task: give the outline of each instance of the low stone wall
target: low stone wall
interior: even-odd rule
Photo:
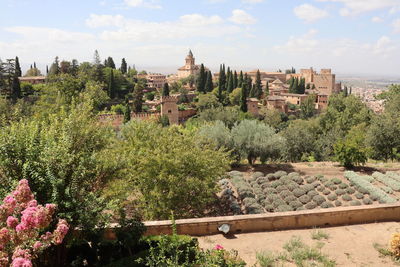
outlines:
[[[176,220],[178,234],[182,234],[194,236],[200,236],[211,235],[220,233],[217,228],[222,224],[228,224],[232,227],[230,232],[235,234],[240,233],[268,231],[309,228],[316,227],[333,226],[391,221],[400,221],[400,202],[393,204],[366,206],[333,208],[321,210],[299,211],[294,212],[274,213],[251,215],[229,216],[208,218],[188,219]],[[146,235],[172,234],[172,225],[170,220],[167,221],[153,221],[145,222],[147,229]]]

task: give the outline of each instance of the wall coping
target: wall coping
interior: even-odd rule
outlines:
[[[385,204],[365,206],[339,207],[326,209],[297,211],[292,212],[270,213],[247,215],[228,216],[184,219],[179,219],[175,221],[179,234],[184,234],[198,236],[210,235],[219,233],[218,226],[225,223],[231,225],[231,231],[234,233],[239,233],[267,231],[308,228],[326,226],[334,226],[365,223],[370,223],[388,221],[400,221],[400,201],[392,204]],[[172,229],[172,224],[171,220],[164,220],[162,221],[147,221],[143,223],[147,228],[146,235],[170,234]]]

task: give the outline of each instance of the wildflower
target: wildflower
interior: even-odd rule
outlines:
[[[214,247],[214,250],[224,250],[223,246],[222,246],[218,244]]]

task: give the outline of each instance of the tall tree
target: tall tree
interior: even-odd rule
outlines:
[[[101,60],[99,54],[97,50],[95,50],[94,54],[93,67],[91,71],[91,77],[94,81],[101,82],[105,82],[104,74],[103,70],[104,66],[101,64]]]
[[[162,96],[169,96],[170,94],[169,84],[168,83],[164,83],[164,85],[162,91]]]
[[[136,83],[133,93],[133,112],[137,113],[142,112],[142,108],[144,92],[143,93],[144,87],[140,82],[138,83]]]
[[[255,84],[255,96],[253,96],[259,99],[261,98],[263,91],[262,93],[262,88],[261,75],[259,70],[257,70]]]
[[[49,75],[58,75],[60,72],[59,60],[58,56],[56,56],[54,61],[51,66],[49,71]]]
[[[234,86],[234,77],[232,73],[233,72],[229,72],[228,79],[227,91],[229,94],[235,89]]]
[[[93,65],[101,65],[101,60],[98,50],[95,50],[93,58]]]
[[[238,77],[237,72],[235,69],[234,74],[233,79],[234,77],[233,81],[234,89],[238,87]]]
[[[68,61],[67,61],[64,60],[60,62],[60,72],[63,74],[69,74],[71,70],[71,63]]]
[[[248,84],[247,82],[243,82],[242,86],[241,99],[240,105],[240,109],[242,112],[246,112],[248,111],[247,106],[248,88]],[[247,80],[247,73],[245,76],[245,80]]]
[[[221,64],[219,75],[219,83],[218,85],[221,90],[221,91],[225,91],[226,89],[226,77],[225,68],[225,64],[223,64],[222,66]]]
[[[244,72],[240,71],[239,80],[238,78],[238,83],[237,87],[241,88],[243,86],[244,76],[243,78],[243,73]]]
[[[105,67],[110,67],[108,68],[116,69],[116,67],[114,61],[112,57],[108,57],[106,61]]]
[[[123,74],[126,74],[127,72],[127,63],[124,57],[122,60],[120,69]]]
[[[116,90],[115,86],[114,71],[113,69],[110,69],[110,72],[108,84],[108,96],[112,99],[116,98],[115,97]]]
[[[196,87],[198,92],[205,93],[205,89],[206,79],[207,78],[206,76],[205,69],[203,64],[201,64],[200,71],[196,81]]]
[[[21,77],[22,75],[22,71],[20,66],[19,59],[17,56],[15,59],[15,73],[16,71],[15,75],[18,77]]]
[[[127,97],[125,102],[124,117],[124,124],[129,122],[131,119],[131,110],[129,102],[129,100]]]
[[[269,83],[267,80],[266,85],[264,92],[264,96],[267,97],[269,94]]]
[[[212,75],[211,71],[208,71],[207,74],[205,89],[205,93],[206,91],[207,93],[212,91],[214,88],[213,89],[214,85],[213,87]]]
[[[70,73],[75,76],[78,74],[79,68],[79,64],[77,60],[75,59],[73,59],[71,63],[71,68]]]

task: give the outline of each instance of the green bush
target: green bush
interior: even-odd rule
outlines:
[[[279,179],[280,178],[287,175],[287,172],[283,171],[278,171],[274,173],[274,176]]]
[[[272,194],[276,194],[277,192],[278,191],[274,188],[264,188],[263,193],[264,191],[264,194],[268,195]]]
[[[334,178],[330,180],[335,184],[338,185],[342,183],[341,179],[337,178]]]
[[[335,206],[338,207],[342,206],[342,202],[340,200],[336,200],[335,202]]]
[[[279,206],[283,206],[287,205],[285,201],[281,199],[276,199],[272,204],[276,210]]]
[[[288,190],[284,190],[280,192],[279,194],[282,198],[286,198],[284,197],[292,195],[294,194]]]
[[[325,189],[322,193],[325,195],[329,195],[330,194],[330,190],[329,189]]]
[[[273,212],[274,210],[274,206],[270,204],[265,206],[265,210],[268,212]]]
[[[307,193],[310,191],[314,190],[314,185],[308,184],[307,185],[303,185],[301,188]]]
[[[289,191],[293,191],[297,188],[299,188],[299,185],[295,183],[290,183],[292,184],[288,184],[287,187],[287,188]]]
[[[313,201],[318,205],[320,205],[327,200],[322,196],[318,195],[314,197],[313,196]]]
[[[372,175],[376,180],[384,184],[389,187],[395,191],[400,191],[400,182],[396,180],[391,178],[391,176],[382,174],[383,173],[375,172]]]
[[[364,198],[364,194],[358,193],[356,193],[355,196],[357,199],[363,199]]]
[[[285,204],[286,205],[281,205],[277,207],[276,212],[285,212],[292,211],[295,209],[290,206]]]
[[[296,200],[294,201],[292,201],[288,204],[295,210],[296,210],[304,205],[302,204],[304,203],[299,202],[301,201]]]
[[[320,195],[319,194],[317,191],[313,190],[311,191],[310,191],[306,194],[311,198],[312,198],[316,196],[316,195]]]
[[[310,176],[312,177],[309,177],[305,179],[308,184],[312,184],[313,183],[318,179],[314,176]]]
[[[280,192],[286,190],[288,190],[287,186],[283,185],[278,185],[280,186],[276,187],[277,191]]]
[[[346,194],[345,193],[342,197],[343,200],[348,201],[352,201],[352,197],[350,195]]]
[[[327,196],[328,200],[333,201],[337,200],[338,198],[336,194],[332,193],[331,194]]]
[[[320,205],[322,209],[323,208],[331,208],[335,206],[331,203],[329,202],[328,202],[324,202]]]
[[[293,189],[293,193],[296,197],[300,197],[306,194],[306,191],[304,189],[298,188],[294,190]]]
[[[320,185],[316,188],[318,192],[323,192],[325,189],[325,187],[321,185]]]
[[[311,201],[311,197],[307,195],[304,195],[298,198],[298,199],[301,203],[306,204]]]
[[[291,178],[291,179],[299,185],[303,184],[303,179],[299,176],[295,176]]]
[[[293,201],[296,201],[297,199],[294,195],[290,195],[284,198],[284,199],[288,204]]]
[[[305,208],[309,210],[314,209],[317,207],[317,204],[313,202],[310,202],[306,204],[305,207]]]
[[[345,189],[346,193],[349,194],[354,194],[355,193],[355,189],[350,187],[349,187]]]
[[[339,184],[339,188],[342,189],[346,189],[350,186],[346,185],[348,184],[343,183]]]
[[[349,204],[352,206],[358,206],[362,205],[360,201],[356,200],[353,200],[352,202],[351,200]]]
[[[339,187],[335,185],[331,185],[327,187],[330,189],[328,190],[334,191]]]
[[[252,177],[252,180],[258,180],[256,179],[262,177],[265,175],[261,172],[254,172],[251,177]]]
[[[336,191],[335,189],[335,194],[338,196],[344,195],[346,192],[347,191],[349,190],[344,191],[346,190],[341,189],[337,189]],[[348,189],[350,189],[349,187]]]
[[[365,205],[369,205],[373,204],[373,201],[369,198],[365,198],[364,197],[363,202]]]

